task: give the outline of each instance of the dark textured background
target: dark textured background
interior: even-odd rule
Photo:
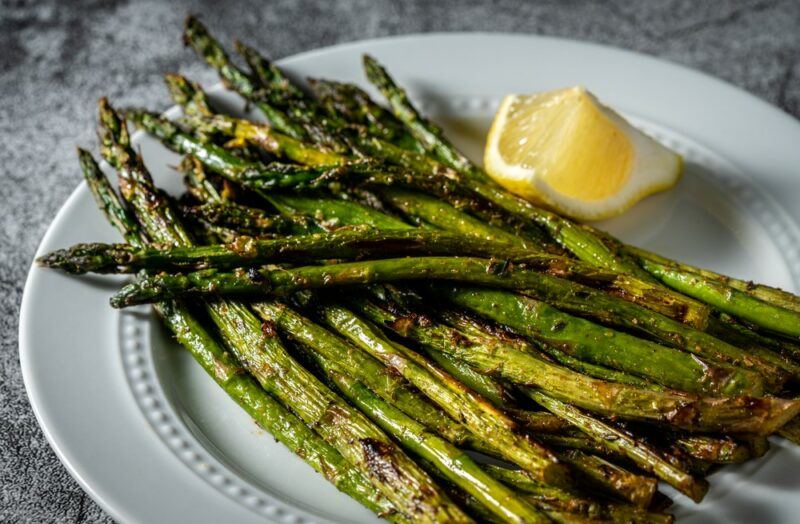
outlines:
[[[140,104],[161,109],[167,104],[160,75],[177,69],[202,82],[216,81],[212,73],[179,45],[180,23],[187,12],[201,13],[214,32],[229,40],[234,36],[255,44],[275,58],[330,44],[378,36],[437,31],[502,31],[554,35],[599,42],[643,52],[694,67],[728,80],[800,118],[800,1],[660,1],[656,2],[500,1],[308,1],[230,2],[212,1],[132,2],[0,1],[0,269],[0,522],[108,522],[108,518],[78,487],[52,453],[36,423],[24,392],[18,357],[18,311],[25,276],[37,244],[55,213],[81,179],[74,156],[74,145],[93,146],[94,103],[99,96],[106,95],[119,104]]]

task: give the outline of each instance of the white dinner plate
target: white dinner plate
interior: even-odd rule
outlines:
[[[472,156],[479,159],[486,130],[501,97],[510,92],[530,92],[582,84],[687,159],[687,173],[675,190],[647,199],[620,218],[600,224],[625,240],[690,263],[797,291],[800,284],[800,123],[747,93],[703,74],[637,54],[584,43],[542,37],[490,34],[442,34],[363,41],[301,54],[278,63],[294,75],[332,78],[364,84],[360,65],[363,52],[375,55],[433,118]],[[40,425],[62,462],[94,500],[119,521],[132,523],[307,522],[368,523],[378,519],[339,492],[260,429],[167,336],[147,308],[117,312],[107,302],[121,279],[105,277],[76,278],[33,266],[27,279],[20,318],[20,355],[26,388]],[[713,474],[710,494],[699,506],[676,494],[674,510],[682,522],[796,522],[800,513],[800,451],[775,438],[772,451],[761,460]],[[72,193],[47,232],[36,255],[83,241],[118,241],[83,184]],[[172,168],[179,158],[139,133],[134,138],[159,185],[176,192],[181,186]]]

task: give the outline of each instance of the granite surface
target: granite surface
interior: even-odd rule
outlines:
[[[731,82],[800,118],[800,1],[791,0],[697,2],[692,0],[675,0],[648,2],[506,1],[306,1],[232,2],[210,1],[135,2],[121,1],[42,2],[0,0],[0,251],[0,522],[108,522],[108,518],[71,478],[49,447],[33,416],[23,386],[18,357],[18,312],[24,280],[36,247],[54,215],[81,178],[74,157],[75,144],[93,145],[94,103],[99,96],[107,95],[119,104],[166,105],[161,83],[161,73],[177,70],[203,82],[215,81],[213,73],[198,63],[177,41],[181,23],[187,12],[201,13],[217,34],[252,42],[276,58],[335,43],[380,36],[433,31],[500,31],[552,35],[604,43],[647,53],[706,71]]]

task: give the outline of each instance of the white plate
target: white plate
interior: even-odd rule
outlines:
[[[601,224],[629,241],[696,264],[797,291],[800,281],[800,178],[800,126],[795,120],[748,94],[702,74],[636,54],[583,43],[540,37],[478,34],[453,34],[404,37],[354,43],[300,55],[280,62],[292,74],[362,82],[360,54],[373,53],[471,155],[479,156],[488,123],[501,96],[510,92],[530,92],[581,83],[687,158],[689,170],[677,189],[645,201],[623,217]],[[112,278],[75,278],[33,267],[26,285],[20,322],[20,354],[25,382],[36,415],[54,450],[83,488],[111,515],[122,522],[374,522],[376,518],[328,484],[251,422],[184,353],[172,344],[147,309],[117,313],[106,302],[120,281]],[[793,496],[800,480],[800,452],[778,440],[767,458],[714,475],[710,494],[699,507],[676,495],[676,513],[688,522],[792,522],[800,512],[800,498]],[[118,237],[96,209],[84,184],[79,186],[60,211],[39,247],[38,254],[81,241],[118,241]],[[179,179],[169,168],[178,158],[139,134],[136,139],[158,183],[175,191]]]

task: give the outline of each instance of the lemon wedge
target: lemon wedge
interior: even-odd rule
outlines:
[[[484,164],[488,173],[510,191],[532,201],[544,204],[566,215],[583,220],[599,220],[620,214],[646,196],[670,188],[678,182],[683,170],[683,162],[681,157],[634,127],[616,112],[599,102],[597,98],[581,86],[530,95],[510,95],[505,97],[494,119],[485,147]]]

